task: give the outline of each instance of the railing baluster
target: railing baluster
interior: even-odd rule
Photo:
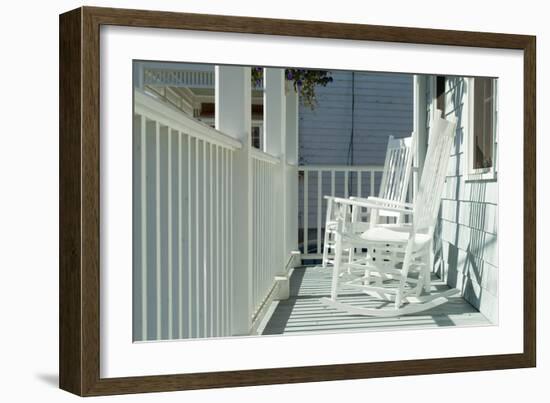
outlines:
[[[167,279],[168,287],[168,337],[169,339],[173,338],[173,291],[172,287],[173,283],[173,254],[172,256],[173,248],[172,242],[173,240],[173,222],[172,218],[173,214],[172,209],[172,137],[172,129],[167,128],[168,153],[167,164],[167,204],[168,226],[167,243],[168,241],[168,281]]]
[[[183,216],[182,212],[183,208],[182,175],[182,133],[177,131],[178,145],[178,337],[183,339],[183,282],[182,278],[183,274],[183,265],[182,261],[183,257]]]
[[[199,226],[200,218],[200,210],[199,187],[199,180],[200,176],[199,165],[199,146],[200,140],[197,139],[195,143],[195,231],[196,240],[195,243],[196,248],[195,251],[195,267],[194,271],[195,275],[195,288],[194,292],[195,298],[194,304],[195,308],[195,337],[200,337],[200,292],[199,294],[200,286],[200,255],[201,257],[200,248],[200,231],[199,233],[200,225]]]
[[[263,215],[264,219],[264,228],[269,228],[269,223],[270,201],[269,187],[267,185],[269,174],[268,168],[266,164],[262,164],[263,170],[264,201],[263,207],[264,207]],[[272,245],[268,248],[265,246],[269,245],[269,240],[271,231],[268,231],[263,238],[264,262],[261,273],[261,277],[260,292],[265,287],[265,283],[266,271],[269,271],[271,249],[274,246]]]
[[[260,160],[258,163],[258,176],[259,180],[258,184],[259,194],[258,217],[257,218],[260,224],[258,230],[258,244],[257,246],[259,250],[259,262],[258,267],[255,268],[254,271],[257,278],[257,284],[256,297],[255,306],[259,300],[259,296],[261,285],[261,271],[265,264],[265,250],[263,246],[265,242],[264,238],[265,234],[261,230],[265,224],[264,219],[264,206],[263,204],[265,199],[264,194],[265,190],[264,185],[263,169],[263,165]]]
[[[226,207],[226,230],[225,234],[226,248],[226,290],[227,288],[226,297],[226,305],[225,303],[226,310],[225,312],[227,328],[226,333],[229,334],[231,326],[230,317],[230,310],[231,290],[229,287],[231,283],[231,278],[230,280],[231,273],[230,250],[230,240],[231,236],[230,229],[230,220],[231,212],[229,208],[230,181],[229,164],[230,151],[225,149],[226,157],[225,162],[226,188],[224,204]]]
[[[266,245],[271,245],[267,250],[266,256],[267,260],[267,264],[263,272],[263,280],[262,289],[265,290],[267,286],[267,284],[269,277],[269,273],[271,272],[273,264],[273,254],[275,247],[272,239],[275,232],[276,234],[276,229],[272,225],[271,221],[273,216],[275,212],[273,209],[272,198],[272,190],[273,186],[270,186],[272,181],[271,167],[268,164],[264,163],[266,176],[265,180],[266,194],[266,228],[272,229],[266,233]]]
[[[344,190],[345,198],[348,198],[349,196],[349,171],[346,170],[344,173]]]
[[[204,322],[203,327],[204,337],[208,336],[208,292],[207,288],[208,282],[208,254],[207,231],[207,213],[208,209],[207,205],[208,201],[207,190],[207,185],[208,181],[207,174],[207,143],[203,141],[202,156],[203,165],[202,178],[202,194],[203,236],[203,282],[202,286],[203,288],[201,316]]]
[[[321,221],[322,213],[322,171],[318,171],[317,180],[317,228],[316,232],[317,238],[317,253],[321,253],[321,237],[322,219]]]
[[[215,229],[216,236],[215,247],[216,255],[216,289],[215,293],[217,299],[216,316],[216,335],[219,336],[225,335],[220,323],[223,304],[223,302],[220,297],[220,216],[220,165],[220,147],[216,145],[216,159],[215,180],[216,196],[215,200],[216,206],[215,208],[216,212],[216,231]]]
[[[229,281],[228,288],[230,291],[233,289],[233,280],[234,268],[233,263],[234,237],[232,236],[233,232],[233,214],[231,213],[229,216],[229,232],[228,230],[229,238]],[[228,150],[229,160],[229,167],[228,171],[229,183],[228,199],[229,201],[229,211],[233,212],[233,158],[234,154],[233,151]],[[228,309],[228,322],[232,324],[232,313],[233,299],[234,298],[230,297],[227,305]],[[226,334],[229,335],[231,334],[231,329],[229,328]],[[232,295],[231,291],[229,295]]]
[[[193,149],[193,143],[191,139],[191,136],[187,135],[187,237],[188,241],[187,252],[187,337],[193,337],[193,309],[192,311],[193,303],[193,250],[195,245],[196,239],[193,238],[192,228],[193,218],[192,207],[193,205],[191,195],[192,195],[191,188],[193,175],[191,171],[192,167]]]
[[[209,320],[210,318],[209,327],[210,327],[209,334],[211,336],[215,336],[213,329],[214,329],[214,303],[213,296],[214,292],[213,285],[214,284],[213,277],[214,268],[213,257],[213,236],[214,232],[213,227],[213,222],[214,218],[213,213],[213,161],[212,162],[213,154],[213,145],[209,145],[209,216],[209,236],[210,234],[209,243],[209,263],[208,270],[210,274],[208,286],[209,290]]]
[[[156,195],[156,226],[155,230],[156,236],[156,316],[157,314],[156,322],[157,326],[156,331],[156,339],[161,340],[161,259],[161,234],[160,223],[161,219],[160,198],[160,125],[158,121],[155,124],[155,151],[156,159],[155,163]]]
[[[304,190],[303,194],[304,202],[304,214],[303,237],[303,254],[309,254],[308,241],[308,214],[309,210],[308,207],[309,199],[308,201],[309,196],[308,175],[309,172],[306,170],[304,170]]]
[[[145,115],[141,115],[141,168],[141,193],[140,197],[141,201],[141,280],[141,293],[142,327],[142,340],[148,340],[147,334],[148,316],[147,314],[148,304],[147,292],[148,294],[147,271],[147,187],[147,141],[146,137],[147,131],[147,123]]]
[[[265,272],[266,277],[265,286],[267,291],[274,277],[274,268],[278,262],[277,256],[278,248],[279,225],[275,225],[274,218],[279,215],[277,214],[280,204],[274,204],[275,192],[274,186],[275,182],[273,166],[269,165],[268,167],[269,173],[269,179],[266,183],[272,184],[269,188],[269,211],[274,212],[271,214],[267,213],[269,220],[269,227],[273,230],[268,232],[269,240],[268,244],[273,246],[270,249],[270,260],[269,271]],[[282,216],[280,222],[284,219]]]
[[[225,281],[226,273],[226,259],[225,226],[226,209],[225,202],[225,198],[222,196],[225,195],[227,190],[226,185],[224,170],[225,150],[222,150],[220,158],[221,168],[221,190],[222,198],[221,209],[220,230],[221,236],[221,280],[220,278],[221,286],[221,299],[224,307],[226,304],[226,285]],[[223,308],[222,311],[223,312],[221,320],[224,331],[225,333],[227,330],[227,320],[225,312],[225,308]]]
[[[261,203],[261,211],[262,229],[267,228],[267,218],[265,205],[267,200],[266,189],[265,182],[266,184],[266,178],[265,165],[261,162],[261,169],[262,187],[261,196],[262,194]],[[263,273],[268,262],[267,254],[268,252],[265,247],[266,243],[267,233],[264,231],[262,231],[262,242],[261,246],[262,254],[262,266],[258,272],[259,276],[259,289],[261,290],[263,283],[264,278]],[[257,296],[260,297],[260,295]]]

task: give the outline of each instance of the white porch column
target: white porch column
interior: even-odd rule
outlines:
[[[133,82],[134,88],[141,90],[145,89],[144,88],[144,62],[134,62],[133,65]]]
[[[285,245],[285,252],[288,257],[292,251],[299,251],[298,244],[298,194],[299,190],[298,177],[298,169],[299,157],[298,153],[299,117],[299,97],[290,83],[288,83],[286,97],[286,128],[285,132],[286,136],[286,200]]]
[[[280,159],[279,172],[276,184],[276,194],[279,199],[275,202],[276,210],[272,213],[282,221],[287,215],[286,197],[287,193],[286,174],[286,112],[285,79],[285,70],[278,68],[266,68],[264,71],[264,84],[265,88],[264,97],[264,151]],[[286,253],[286,230],[284,227],[281,233],[275,233],[277,241],[273,246],[276,250],[279,257],[279,273],[285,275],[284,271],[287,258]]]
[[[216,66],[215,71],[216,98],[215,103],[215,125],[217,129],[241,141],[243,146],[240,150],[235,151],[234,160],[233,184],[234,188],[233,217],[233,281],[231,329],[233,335],[248,335],[251,329],[252,301],[252,193],[251,158],[250,152],[251,144],[251,74],[250,67]]]
[[[428,80],[427,75],[414,75],[413,84],[413,125],[416,136],[416,148],[414,156],[413,175],[414,193],[414,197],[416,197],[423,169],[424,162],[426,155],[428,143],[427,114],[427,102]],[[432,238],[429,255],[429,270],[431,273],[434,269],[435,257],[434,244]]]
[[[413,173],[414,195],[417,194],[418,187],[427,150],[428,136],[426,122],[427,124],[427,106],[426,102],[427,90],[427,79],[425,75],[414,75],[413,84],[413,129],[416,134],[416,150],[414,150],[414,168]]]
[[[276,68],[266,68],[264,71],[264,83],[265,87],[264,98],[264,151],[278,158],[286,156],[286,144],[285,131],[286,127],[285,86],[284,69]]]

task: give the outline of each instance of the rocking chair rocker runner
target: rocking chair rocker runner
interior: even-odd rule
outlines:
[[[381,184],[378,198],[401,203],[405,202],[412,168],[413,151],[415,147],[416,136],[414,131],[411,136],[406,138],[396,138],[390,136],[388,142]],[[333,263],[333,257],[330,252],[334,252],[335,242],[335,232],[337,225],[342,213],[341,209],[342,205],[334,203],[335,197],[331,196],[324,196],[327,201],[327,206],[323,250],[322,267],[326,268],[328,264]],[[402,222],[403,214],[393,211],[381,209],[376,217],[371,216],[377,223],[379,218],[386,218],[390,217],[399,223]],[[360,207],[354,205],[355,209],[353,219],[356,230],[363,231],[369,228],[370,225],[360,221],[359,213]],[[355,197],[356,200],[372,200],[372,198],[365,199]],[[350,259],[353,259],[353,251],[350,251]]]
[[[373,198],[365,200],[335,199],[338,204],[369,209],[374,216],[381,210],[412,216],[412,224],[401,224],[382,226],[372,226],[361,234],[352,229],[350,208],[344,209],[335,231],[335,255],[332,280],[331,297],[322,299],[323,304],[355,314],[384,317],[405,315],[420,312],[448,302],[449,297],[459,292],[455,288],[442,293],[430,295],[430,250],[443,190],[451,150],[454,140],[456,123],[437,117],[432,123],[431,135],[418,192],[414,204]],[[337,300],[339,292],[344,285],[359,290],[385,303],[379,308],[366,308]],[[343,250],[367,248],[368,252],[364,259],[351,260],[347,263],[342,262]],[[344,281],[347,276],[352,276],[359,270],[363,275]],[[428,294],[422,296],[423,290]]]

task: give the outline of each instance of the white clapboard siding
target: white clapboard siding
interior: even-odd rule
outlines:
[[[135,341],[222,336],[230,336],[231,311],[231,289],[232,261],[230,257],[231,233],[232,168],[234,150],[241,147],[239,142],[140,92],[135,92],[133,147],[133,308],[134,321],[133,336]]]
[[[475,307],[492,322],[496,323],[498,319],[498,249],[497,236],[498,214],[498,183],[494,181],[466,181],[464,150],[468,133],[468,111],[467,80],[455,77],[446,79],[446,116],[453,116],[457,118],[457,128],[456,143],[451,154],[439,217],[439,224],[436,233],[436,267],[438,272],[450,286],[461,290],[465,299]],[[427,85],[427,122],[431,115],[433,106],[432,97],[433,85]]]

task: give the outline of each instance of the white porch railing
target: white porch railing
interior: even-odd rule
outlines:
[[[302,259],[320,259],[322,255],[326,209],[326,202],[325,195],[344,197],[356,196],[361,197],[376,196],[378,192],[383,172],[383,166],[371,165],[357,166],[327,165],[308,165],[298,167],[299,179],[299,230],[301,234],[298,241],[302,246]]]
[[[275,276],[283,270],[282,254],[283,248],[282,239],[284,220],[280,216],[282,200],[280,192],[280,179],[281,175],[280,160],[268,154],[253,148],[251,152],[252,162],[253,217],[253,260],[252,281],[253,317],[257,314],[275,284]]]
[[[233,172],[234,151],[241,148],[241,143],[136,90],[134,111],[133,220],[134,253],[133,257],[134,299],[133,308],[134,340],[151,340],[223,336],[231,335],[232,256],[233,244],[232,230]]]
[[[215,75],[213,71],[184,70],[165,68],[145,68],[143,71],[143,84],[145,85],[178,87],[191,88],[214,88],[215,82]],[[253,89],[259,89],[263,88],[263,80],[259,83],[253,83]]]
[[[214,73],[210,71],[178,70],[174,69],[152,68],[146,68],[143,72],[143,81],[145,85],[158,85],[178,87],[209,88],[213,88],[215,81]]]

